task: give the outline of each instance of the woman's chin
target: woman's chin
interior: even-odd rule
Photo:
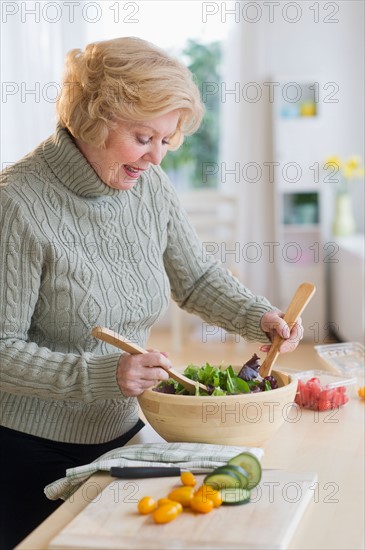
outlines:
[[[121,178],[117,180],[113,180],[105,183],[110,187],[114,189],[123,190],[128,190],[134,187],[139,180],[139,178],[131,178],[125,177],[127,178]]]

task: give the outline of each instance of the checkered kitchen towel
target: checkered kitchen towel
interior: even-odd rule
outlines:
[[[183,468],[195,473],[205,473],[225,464],[234,456],[245,451],[251,451],[260,461],[264,453],[263,449],[244,447],[194,443],[151,443],[132,445],[118,448],[108,452],[89,464],[66,470],[66,477],[55,481],[45,487],[44,491],[47,497],[51,500],[61,499],[66,500],[93,474],[98,471],[110,471],[110,467],[143,466],[173,466]]]

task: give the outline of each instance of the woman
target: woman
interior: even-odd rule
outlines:
[[[203,115],[203,107],[191,74],[182,64],[147,42],[134,38],[122,38],[89,45],[84,52],[73,50],[67,56],[64,84],[57,105],[58,125],[55,133],[30,154],[3,173],[1,273],[1,352],[2,410],[1,445],[4,450],[1,485],[3,532],[2,548],[11,548],[60,504],[48,501],[43,494],[44,485],[64,475],[66,468],[90,462],[108,450],[125,444],[141,427],[135,397],[158,381],[168,377],[163,367],[171,367],[169,359],[159,351],[133,356],[117,353],[115,348],[90,337],[94,325],[103,325],[119,332],[142,345],[147,342],[150,328],[165,311],[171,294],[179,306],[228,331],[237,333],[250,340],[266,342],[262,349],[268,351],[271,331],[275,330],[287,339],[281,351],[295,349],[302,325],[295,325],[290,332],[280,313],[265,299],[255,296],[217,263],[202,258],[201,247],[168,179],[159,166],[167,151],[178,147],[186,136],[197,130]]]

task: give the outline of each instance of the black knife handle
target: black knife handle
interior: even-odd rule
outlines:
[[[179,467],[111,467],[110,472],[111,476],[125,479],[142,478],[163,477],[176,476],[180,476],[181,470]]]

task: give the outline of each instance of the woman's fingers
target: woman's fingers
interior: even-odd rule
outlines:
[[[167,380],[169,376],[167,371],[172,367],[170,360],[163,354],[157,351],[153,351],[148,353],[135,355],[123,354],[119,359],[117,371],[117,381],[120,388],[125,396],[135,396],[139,395],[146,389],[163,380]]]
[[[303,337],[303,331],[304,333],[301,317],[291,327],[283,320],[284,313],[280,311],[273,311],[265,314],[262,319],[261,323],[261,327],[268,335],[272,341],[276,333],[286,340],[281,344],[280,351],[282,353],[291,352],[296,348]],[[270,344],[265,344],[260,347],[260,350],[266,352],[270,350]]]
[[[259,349],[261,350],[259,351],[265,352],[265,353],[269,351],[271,347],[271,345],[269,344],[263,344],[265,345],[261,345]]]
[[[263,331],[267,333],[271,340],[276,332],[283,338],[288,338],[290,335],[290,331],[288,326],[282,317],[283,317],[284,313],[280,311],[272,311],[265,314],[262,319],[261,323],[261,327]]]
[[[157,349],[154,348],[150,348],[146,351],[153,352],[155,351],[161,353],[163,355],[167,358],[168,358],[168,353],[164,351],[161,351]]]
[[[290,334],[289,338],[284,341],[281,345],[280,350],[281,353],[291,352],[297,347],[300,341],[303,337],[303,328],[302,324],[301,319],[298,319],[296,323],[290,328]]]

